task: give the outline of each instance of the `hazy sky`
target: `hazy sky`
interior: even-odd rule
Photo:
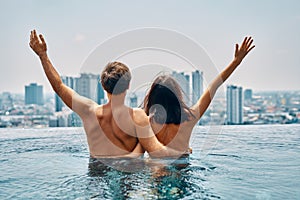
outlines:
[[[46,92],[51,90],[38,59],[28,46],[30,30],[34,28],[43,33],[48,44],[49,55],[58,71],[63,75],[77,76],[83,63],[92,50],[109,38],[119,33],[133,29],[147,27],[155,27],[174,30],[184,34],[193,39],[203,47],[219,70],[223,68],[232,60],[235,42],[241,42],[244,36],[253,35],[256,47],[227,82],[227,84],[235,84],[256,90],[300,90],[300,1],[259,1],[235,1],[231,0],[207,1],[115,1],[91,1],[73,0],[68,1],[54,0],[49,1],[31,0],[24,1],[14,0],[0,0],[0,25],[1,29],[0,36],[0,92],[9,91],[16,93],[24,93],[24,85],[34,82],[44,85]]]

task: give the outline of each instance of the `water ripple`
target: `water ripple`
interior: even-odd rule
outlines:
[[[182,161],[171,164],[169,160],[142,160],[130,162],[125,160],[114,163],[110,166],[90,163],[88,150],[83,129],[72,128],[60,129],[0,129],[0,146],[1,150],[0,169],[0,199],[300,199],[299,187],[300,183],[300,125],[292,125],[290,126],[224,126],[221,134],[209,135],[218,140],[206,155],[201,157],[203,150],[201,145],[207,136],[208,127],[199,127],[195,129],[192,146],[194,151],[190,158]],[[135,170],[129,172],[115,169],[114,165],[128,166]]]

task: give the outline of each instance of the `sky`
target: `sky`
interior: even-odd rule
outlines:
[[[175,31],[190,38],[202,47],[219,71],[223,69],[229,64],[233,57],[235,43],[240,43],[245,36],[253,36],[256,47],[245,59],[241,65],[227,81],[226,84],[235,84],[258,91],[283,90],[300,90],[300,36],[300,1],[295,0],[279,1],[264,0],[248,1],[227,0],[211,1],[192,0],[188,1],[169,0],[161,1],[111,1],[53,0],[49,1],[31,0],[24,1],[14,0],[0,0],[0,45],[0,92],[24,93],[24,86],[34,82],[43,85],[47,93],[52,91],[44,73],[38,58],[28,46],[30,30],[35,29],[45,37],[48,47],[48,54],[55,67],[61,75],[77,76],[82,71],[82,67],[88,57],[97,47],[110,38],[127,31],[151,27]],[[140,74],[142,78],[147,74]],[[99,74],[102,69],[99,65]]]

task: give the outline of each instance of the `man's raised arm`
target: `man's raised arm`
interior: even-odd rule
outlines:
[[[54,67],[48,57],[47,52],[47,46],[44,38],[40,33],[39,37],[34,29],[33,31],[31,31],[30,39],[30,43],[29,44],[33,51],[38,55],[40,59],[45,73],[53,89],[61,98],[67,106],[81,116],[87,113],[91,105],[95,104],[93,101],[83,97],[79,95],[73,90],[64,84],[61,79],[59,74]]]
[[[228,78],[239,65],[248,53],[256,46],[252,45],[253,39],[250,37],[245,37],[245,38],[241,46],[237,44],[236,45],[235,53],[233,61],[212,81],[204,93],[200,98],[198,101],[192,108],[196,117],[197,122],[198,121],[207,109],[211,102],[217,90]]]

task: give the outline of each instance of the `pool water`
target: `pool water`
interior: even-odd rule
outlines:
[[[257,125],[253,126],[224,126],[217,132],[209,132],[210,127],[195,127],[191,141],[193,153],[189,158],[183,158],[175,161],[170,159],[149,159],[146,155],[144,159],[126,160],[97,161],[90,159],[83,128],[18,129],[0,129],[0,199],[300,199],[300,125]],[[207,149],[203,146],[207,141],[211,142]]]

